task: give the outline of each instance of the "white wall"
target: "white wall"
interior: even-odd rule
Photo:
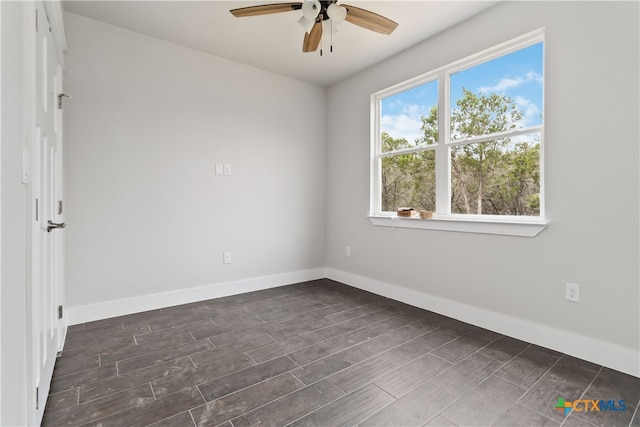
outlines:
[[[637,2],[506,2],[330,88],[328,96],[328,174],[327,261],[330,276],[350,283],[576,355],[639,375],[639,172],[639,6]],[[366,217],[369,208],[370,94],[540,27],[546,27],[546,71],[545,157],[548,228],[535,238],[526,238],[378,227],[371,226]],[[564,282],[582,284],[580,304],[564,301]],[[352,257],[345,257],[345,245],[351,245]]]
[[[232,284],[264,276],[286,279],[288,273],[300,271],[322,276],[325,263],[326,143],[325,129],[326,93],[322,88],[252,68],[75,15],[64,14],[68,44],[66,88],[72,98],[66,104],[66,160],[67,222],[66,237],[67,305],[78,321],[92,315],[120,314],[109,309],[134,301],[123,311],[141,309],[150,296],[166,293],[184,296],[187,289],[219,284]],[[214,175],[215,163],[231,163],[232,176]],[[222,252],[232,251],[232,264],[222,265]]]
[[[26,187],[21,183],[23,147],[25,140],[25,116],[24,47],[25,43],[24,20],[24,4],[20,2],[2,2],[0,48],[2,68],[0,86],[1,97],[0,170],[0,234],[1,238],[0,271],[0,346],[2,350],[0,369],[0,405],[2,409],[0,426],[26,425],[27,421],[27,349],[25,273],[26,269],[25,250],[25,201]]]

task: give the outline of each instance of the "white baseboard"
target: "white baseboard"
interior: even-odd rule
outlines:
[[[68,308],[66,312],[67,322],[71,325],[171,306],[255,291],[316,279],[328,278],[364,290],[482,327],[512,337],[561,352],[638,377],[640,377],[640,351],[559,329],[424,293],[419,291],[331,268],[319,268],[275,275],[252,278],[169,292],[142,296]]]
[[[326,278],[326,268],[313,269],[246,279],[161,293],[108,301],[100,303],[66,308],[68,326],[82,323],[172,306],[261,290],[312,280]]]
[[[601,365],[635,376],[640,378],[640,351],[559,329],[477,307],[434,296],[419,291],[331,268],[327,268],[327,278],[364,290],[453,318],[509,336]]]

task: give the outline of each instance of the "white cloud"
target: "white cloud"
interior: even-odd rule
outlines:
[[[421,116],[427,116],[431,107],[427,107],[413,104],[408,104],[401,107],[401,113],[394,115],[382,115],[380,124],[381,130],[388,133],[392,138],[397,139],[404,138],[411,143],[424,135],[421,129],[422,125]]]
[[[534,71],[529,71],[526,75],[527,81],[534,81],[541,84],[543,81],[543,80],[542,76],[538,73]]]
[[[419,117],[411,116],[405,114],[381,116],[381,130],[388,133],[392,138],[397,139],[405,138],[408,142],[413,142],[422,135],[421,128],[422,122]]]
[[[504,92],[505,90],[515,88],[523,84],[534,81],[540,83],[542,82],[542,76],[534,71],[529,71],[523,75],[512,78],[508,78],[506,77],[499,80],[497,84],[493,86],[485,86],[478,88],[478,91],[482,93],[493,92]]]
[[[514,100],[518,106],[523,115],[524,126],[527,126],[540,123],[540,118],[541,112],[539,107],[534,103],[530,100],[524,97],[516,96]]]

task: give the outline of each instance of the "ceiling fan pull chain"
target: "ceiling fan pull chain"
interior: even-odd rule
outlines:
[[[302,11],[302,17],[297,21],[305,31],[302,48],[303,52],[315,52],[320,45],[320,55],[323,56],[322,41],[324,30],[325,25],[330,33],[330,52],[333,53],[333,43],[332,34],[334,30],[333,25],[338,26],[345,20],[353,24],[372,31],[387,35],[391,34],[399,24],[374,12],[350,5],[338,5],[338,0],[298,0],[297,2],[268,4],[249,6],[229,10],[234,17],[247,17],[294,11]]]
[[[333,51],[333,22],[334,21],[330,20],[330,53],[334,52]]]

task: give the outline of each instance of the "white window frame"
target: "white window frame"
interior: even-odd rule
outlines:
[[[368,218],[373,225],[410,228],[534,237],[547,227],[548,221],[545,215],[544,143],[544,122],[540,125],[489,135],[482,135],[455,141],[450,141],[450,76],[455,73],[489,61],[538,43],[543,42],[543,71],[544,69],[544,29],[539,29],[466,58],[378,92],[371,95],[371,139],[370,212]],[[454,146],[491,140],[501,137],[511,137],[538,132],[541,136],[540,147],[540,216],[482,215],[451,214],[451,192],[450,149]],[[424,151],[434,149],[436,160],[436,211],[431,219],[427,219],[398,217],[395,212],[386,212],[381,210],[381,159],[393,155]],[[437,144],[390,152],[381,153],[381,101],[390,96],[433,81],[438,81],[438,126],[440,137]],[[544,79],[542,109],[544,115]]]

